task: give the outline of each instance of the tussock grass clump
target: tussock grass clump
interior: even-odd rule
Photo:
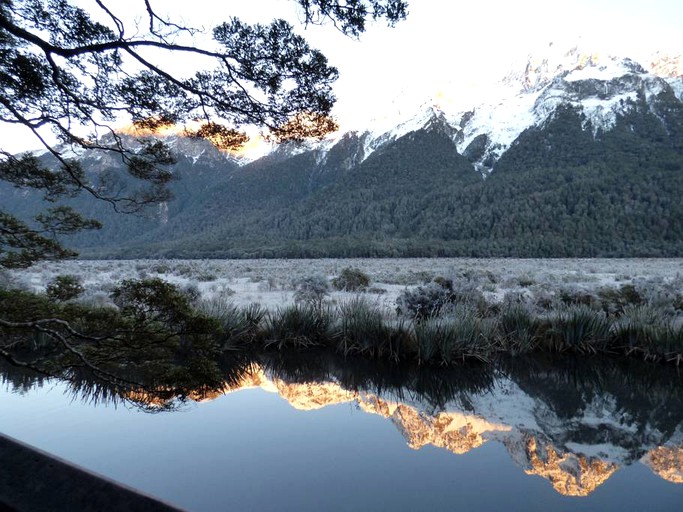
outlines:
[[[251,304],[245,307],[239,307],[234,304],[224,297],[217,297],[212,299],[201,301],[198,305],[198,310],[206,315],[216,319],[222,328],[222,346],[224,350],[237,348],[253,342],[258,338],[267,311],[260,304]]]
[[[473,358],[485,360],[489,357],[495,348],[494,337],[494,327],[490,321],[480,318],[474,310],[465,306],[457,306],[449,317],[431,318],[416,324],[414,328],[418,352],[418,359],[421,363],[430,362],[437,362],[444,365],[468,358]]]
[[[395,341],[392,335],[391,328],[386,324],[380,311],[374,307],[363,297],[357,297],[340,304],[339,338],[340,348],[344,354],[357,353],[373,356],[387,355],[393,357],[397,355],[400,348],[392,346],[392,341]]]
[[[333,337],[332,327],[335,315],[328,308],[319,308],[306,304],[298,304],[279,309],[274,313],[268,315],[265,334],[265,346],[274,346],[280,349],[287,347],[299,348],[324,345],[329,343]]]
[[[537,347],[539,341],[540,323],[525,305],[518,303],[513,303],[504,308],[499,317],[497,326],[499,335],[501,339],[503,350],[508,350],[515,354],[529,352]]]
[[[683,360],[683,325],[667,317],[657,310],[648,306],[632,306],[625,309],[623,315],[612,325],[612,338],[615,345],[629,353],[642,353],[645,358],[675,360],[679,365]]]
[[[672,322],[658,329],[657,336],[653,338],[645,353],[646,358],[659,359],[664,359],[670,362],[674,361],[678,365],[683,364],[683,325],[676,325]]]
[[[605,313],[601,311],[597,311],[586,305],[574,305],[553,313],[549,319],[550,328],[542,339],[551,349],[560,351],[568,349],[593,353],[607,348],[610,338],[610,324]]]

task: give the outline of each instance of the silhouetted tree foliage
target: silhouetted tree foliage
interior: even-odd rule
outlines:
[[[15,154],[0,148],[0,179],[19,187],[40,190],[49,202],[86,192],[123,212],[135,212],[171,198],[168,186],[174,175],[167,168],[175,160],[167,145],[150,135],[130,147],[111,127],[112,122],[128,117],[137,128],[149,132],[188,121],[199,122],[199,128],[187,130],[189,135],[207,139],[223,148],[236,148],[248,140],[242,128],[255,125],[269,132],[278,141],[320,137],[337,126],[328,116],[335,100],[330,87],[339,73],[320,52],[314,49],[283,20],[251,25],[233,17],[212,29],[213,43],[203,47],[182,42],[200,31],[159,16],[149,0],[140,0],[141,22],[128,27],[115,1],[93,0],[91,12],[67,0],[1,0],[0,5],[0,122],[29,128],[50,159]],[[99,227],[64,205],[32,221],[19,220],[13,213],[0,210],[0,267],[25,267],[40,259],[73,256],[56,241],[54,235]],[[295,0],[307,25],[331,22],[344,33],[355,37],[364,31],[367,19],[385,19],[390,25],[406,17],[406,3],[402,0]],[[118,154],[127,173],[126,187],[110,187],[85,173],[72,153],[97,149]],[[191,55],[208,66],[186,77],[164,65],[180,54]],[[46,136],[46,129],[58,137],[55,145]]]

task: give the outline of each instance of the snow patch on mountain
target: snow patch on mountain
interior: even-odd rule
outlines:
[[[603,60],[591,60],[588,65],[582,66],[578,66],[564,76],[564,80],[568,82],[573,82],[585,80],[592,80],[609,81],[615,78],[621,77],[633,72],[640,73],[645,72],[642,68],[628,59],[619,59],[612,57]]]
[[[471,397],[472,408],[474,413],[484,417],[489,421],[512,426],[517,429],[538,431],[540,427],[537,420],[536,411],[538,407],[538,402],[528,395],[514,382],[507,378],[499,378],[488,393],[477,395]]]
[[[585,457],[596,458],[613,462],[629,461],[632,457],[630,452],[626,449],[622,447],[616,446],[610,443],[594,444],[587,444],[575,442],[566,442],[565,447],[572,453],[585,456]]]
[[[666,81],[672,89],[676,97],[681,101],[683,101],[683,79],[666,79]]]
[[[540,122],[538,111],[533,110],[540,92],[523,93],[505,96],[494,102],[482,105],[474,109],[474,114],[464,125],[462,141],[456,144],[458,150],[462,155],[478,135],[485,135],[488,140],[486,152],[479,162],[482,168],[486,166],[484,162],[497,160],[509,147],[525,129]]]
[[[365,159],[378,149],[397,140],[407,134],[424,128],[430,124],[434,119],[445,115],[436,105],[431,102],[425,102],[419,109],[417,114],[409,118],[400,120],[393,128],[386,129],[386,126],[381,125],[365,132],[363,139],[363,159]],[[452,118],[450,121],[455,124],[456,120]]]

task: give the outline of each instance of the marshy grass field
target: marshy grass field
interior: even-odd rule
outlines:
[[[539,351],[616,354],[679,364],[683,361],[683,259],[443,259],[208,260],[70,261],[40,264],[28,269],[0,274],[0,288],[47,295],[88,308],[118,308],[112,294],[122,283],[163,281],[175,285],[196,312],[216,319],[221,327],[219,343],[224,350],[252,346],[270,349],[332,347],[343,353],[394,359],[414,359],[421,363],[449,364],[466,359],[488,360],[498,352],[525,353]],[[75,287],[72,294],[57,296],[68,283]]]

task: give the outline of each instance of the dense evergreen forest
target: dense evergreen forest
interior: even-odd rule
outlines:
[[[579,111],[562,106],[546,125],[527,129],[503,155],[489,175],[482,177],[465,156],[458,154],[445,127],[436,122],[379,149],[360,163],[361,136],[347,135],[323,158],[313,150],[292,156],[283,150],[243,167],[217,157],[212,160],[181,159],[175,167],[179,179],[172,186],[176,198],[145,218],[115,215],[106,206],[78,197],[76,206],[101,219],[106,227],[98,233],[82,233],[68,241],[88,257],[373,257],[418,256],[613,257],[683,256],[683,106],[670,92],[660,94],[655,111],[641,98],[611,130],[596,132]],[[33,207],[22,195],[25,210]]]

